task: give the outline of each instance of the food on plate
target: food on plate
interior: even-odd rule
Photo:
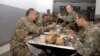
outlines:
[[[46,38],[47,43],[54,44],[56,42],[57,36],[58,35],[51,34],[53,35],[48,35],[47,40]]]
[[[50,34],[48,34],[47,38],[46,36],[46,42],[51,44],[64,45],[64,37],[66,37],[66,35],[61,34],[57,32],[50,32]]]
[[[64,45],[64,38],[60,37],[58,37],[56,41],[56,44],[59,45]]]

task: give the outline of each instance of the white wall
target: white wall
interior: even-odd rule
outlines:
[[[39,10],[41,12],[46,12],[48,8],[49,10],[50,8],[51,13],[53,10],[53,0],[40,0],[42,1],[38,0],[37,1],[37,10]]]
[[[40,12],[46,12],[47,9],[50,9],[52,13],[53,4],[53,0],[0,0],[0,4],[4,4],[10,6],[23,9],[27,10],[29,8],[33,8]]]
[[[100,15],[100,0],[96,0],[96,8],[95,15]]]
[[[95,3],[90,4],[92,3],[71,3],[73,6],[80,6],[81,8],[81,10],[85,10],[87,6],[95,6]],[[60,6],[65,6],[70,3],[60,2],[56,2],[55,4],[54,2],[54,8],[53,8],[55,12],[58,12],[60,10]]]
[[[23,9],[27,9],[31,7],[34,8],[36,8],[36,0],[0,0],[0,3],[6,5],[14,7]]]

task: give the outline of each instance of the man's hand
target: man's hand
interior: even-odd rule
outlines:
[[[63,21],[62,26],[66,26],[66,23],[64,22]]]
[[[26,36],[24,42],[26,42],[32,38],[32,36]]]
[[[71,38],[75,37],[76,36],[76,32],[72,31],[71,30],[68,34],[68,37]]]
[[[54,26],[53,25],[49,25],[46,27],[50,30],[54,28]]]

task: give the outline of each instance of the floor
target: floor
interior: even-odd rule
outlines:
[[[10,46],[11,45],[7,44],[0,47],[0,56],[11,56],[9,49],[10,51]]]
[[[0,55],[1,56],[11,56],[10,52],[8,51],[5,53]]]
[[[7,44],[0,46],[0,56],[11,56],[10,51],[10,44]],[[37,55],[39,51],[37,48],[34,47],[33,49],[33,46],[29,45],[28,46],[31,52],[34,52],[34,50]]]

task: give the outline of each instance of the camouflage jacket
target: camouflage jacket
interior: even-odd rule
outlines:
[[[36,35],[43,33],[46,29],[46,27],[38,27],[35,23],[31,22],[30,23],[26,17],[23,17],[20,19],[19,20],[16,24],[16,26],[15,30],[11,39],[11,45],[12,49],[15,48],[22,46],[25,46],[25,43],[24,42],[25,38],[29,32],[31,32]]]
[[[78,31],[77,25],[75,23],[76,14],[78,13],[74,12],[72,13],[74,14],[69,14],[65,17],[63,19],[68,25],[70,28],[76,31]]]
[[[76,50],[77,52],[84,56],[100,56],[100,24],[95,25],[91,24],[89,24],[87,28],[86,28],[82,34],[75,36],[77,37],[73,39],[72,42],[73,46]]]
[[[65,17],[63,17],[63,19],[65,22],[69,22],[69,23],[74,21],[77,13],[75,12],[72,13],[74,14],[69,14]]]
[[[51,23],[48,22],[46,23],[42,21],[38,22],[36,22],[37,27],[38,26],[42,26],[45,27],[49,25]]]

